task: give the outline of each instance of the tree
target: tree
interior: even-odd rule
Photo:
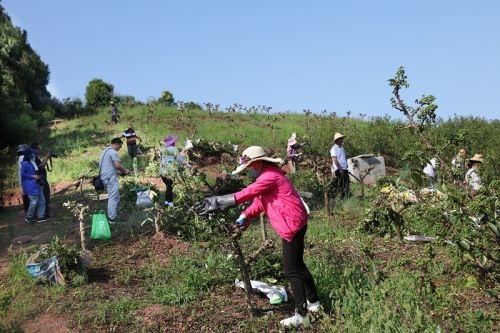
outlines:
[[[41,112],[50,103],[50,94],[46,88],[49,78],[49,71],[48,67],[31,47],[27,41],[27,32],[13,25],[9,16],[5,13],[4,9],[0,4],[0,122],[0,141],[5,145],[27,138],[30,133],[22,131],[16,126],[20,126],[25,130],[29,128],[32,129],[33,123],[30,118]]]
[[[163,91],[161,96],[157,101],[157,102],[165,105],[166,106],[170,106],[175,105],[175,103],[173,95],[170,91],[166,90],[164,91]]]
[[[194,102],[190,101],[183,103],[183,107],[187,110],[202,110],[202,106]]]
[[[106,82],[101,79],[94,79],[89,82],[87,86],[85,95],[86,105],[89,110],[95,111],[99,107],[107,106],[111,101],[113,96],[114,88],[112,84]]]

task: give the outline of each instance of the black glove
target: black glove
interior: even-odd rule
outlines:
[[[203,216],[215,211],[222,211],[229,207],[236,205],[234,194],[228,194],[228,195],[208,197],[203,200],[195,203],[193,208],[198,214]]]

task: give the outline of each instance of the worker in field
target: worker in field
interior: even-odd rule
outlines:
[[[481,178],[479,173],[479,169],[481,165],[484,161],[484,156],[481,154],[474,154],[474,156],[469,159],[469,168],[465,176],[465,184],[470,191],[470,195],[473,199],[476,197],[477,193],[482,186]]]
[[[186,164],[185,160],[181,155],[176,147],[176,142],[177,138],[173,135],[169,135],[164,138],[164,147],[160,151],[160,176],[166,187],[165,198],[165,207],[173,207],[173,182],[174,180],[173,173],[177,172],[178,168]]]
[[[306,266],[303,259],[304,249],[304,239],[307,229],[308,209],[284,172],[279,166],[281,159],[268,157],[262,147],[252,146],[243,151],[239,165],[233,174],[239,174],[245,170],[256,181],[237,193],[220,196],[209,197],[195,204],[194,208],[201,215],[206,215],[212,212],[218,211],[253,200],[251,205],[244,210],[236,222],[245,231],[248,227],[251,220],[257,217],[263,212],[267,215],[271,225],[276,232],[282,239],[282,246],[284,273],[290,282],[295,301],[295,313],[292,317],[285,319],[280,322],[284,326],[297,326],[308,323],[308,311],[314,312],[319,310],[320,305],[313,277]]]
[[[437,159],[432,157],[424,167],[422,171],[424,174],[427,180],[428,186],[428,188],[434,188],[434,185],[437,179]]]
[[[330,154],[332,161],[332,171],[334,175],[335,179],[333,183],[335,197],[339,192],[342,199],[348,198],[349,194],[350,182],[348,169],[347,156],[343,144],[345,136],[340,133],[335,133],[334,138],[334,144],[330,150]]]
[[[44,197],[45,201],[45,213],[44,217],[48,220],[50,217],[50,196],[51,194],[47,176],[47,172],[52,170],[48,167],[52,165],[51,161],[52,153],[48,152],[42,158],[41,153],[41,146],[37,143],[32,143],[31,148],[34,155],[34,159],[37,166],[37,173],[40,177],[38,182],[43,192]]]
[[[455,183],[459,184],[463,182],[465,177],[466,169],[466,165],[467,151],[465,148],[461,148],[456,156],[451,160],[452,170],[452,174],[455,181]]]
[[[26,144],[20,144],[17,151],[18,161],[17,160],[18,170],[18,176],[19,184],[22,188],[22,177],[21,172],[22,168],[22,164],[24,160],[24,153],[26,149],[30,146]],[[23,198],[22,196],[24,212],[27,212],[29,207],[29,196],[23,192]],[[35,170],[39,170],[34,159],[31,160],[33,166],[34,166]]]
[[[117,124],[119,117],[119,112],[117,107],[113,101],[110,102],[111,106],[111,121],[113,124]]]
[[[129,156],[133,159],[137,154],[137,140],[142,141],[140,137],[138,136],[137,135],[132,125],[132,123],[127,130],[122,133],[121,138],[125,138],[127,144],[127,148]]]
[[[45,200],[42,188],[39,183],[41,176],[39,175],[34,163],[34,155],[31,148],[28,147],[23,150],[23,160],[21,166],[21,177],[23,194],[29,197],[29,206],[26,213],[25,222],[30,223],[47,221],[45,214]]]
[[[114,138],[106,149],[101,152],[99,162],[100,175],[105,188],[108,194],[108,201],[107,212],[110,225],[116,223],[117,214],[117,210],[120,199],[119,189],[118,174],[125,175],[130,175],[132,172],[122,166],[118,157],[118,152],[121,148],[123,143],[120,138]]]
[[[296,133],[292,133],[291,137],[288,139],[287,144],[287,151],[288,163],[289,169],[291,173],[295,173],[298,169],[298,159],[300,155],[298,151],[299,146],[297,141],[297,137]]]

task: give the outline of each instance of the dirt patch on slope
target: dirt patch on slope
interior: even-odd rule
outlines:
[[[50,314],[45,314],[36,318],[25,323],[22,328],[27,333],[43,333],[48,332],[52,333],[56,333],[79,332],[76,329],[71,327],[70,323],[67,319],[63,317]]]

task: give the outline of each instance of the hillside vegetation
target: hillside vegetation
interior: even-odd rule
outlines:
[[[170,133],[179,137],[178,145],[181,146],[186,138],[237,144],[241,147],[257,145],[272,149],[284,158],[286,154],[286,141],[292,132],[296,132],[301,140],[319,140],[316,136],[321,136],[320,140],[325,161],[329,160],[329,151],[335,131],[348,135],[345,145],[350,157],[365,153],[376,153],[385,157],[387,166],[400,169],[406,162],[404,157],[417,146],[417,141],[403,122],[385,117],[364,118],[340,117],[333,114],[312,114],[306,110],[303,114],[272,113],[265,107],[252,108],[247,112],[233,108],[223,112],[219,111],[183,108],[174,106],[166,107],[158,103],[151,103],[146,105],[126,106],[118,105],[121,115],[120,122],[116,125],[111,124],[110,108],[101,108],[96,113],[66,120],[49,128],[42,128],[32,140],[39,141],[44,148],[57,153],[59,158],[53,160],[55,168],[49,175],[51,182],[57,182],[75,180],[82,174],[91,170],[96,171],[99,152],[106,146],[113,137],[119,136],[131,123],[143,140],[142,145],[147,149],[160,146],[164,137]],[[434,145],[446,145],[443,157],[450,161],[460,147],[467,147],[471,153],[483,153],[487,159],[490,172],[498,174],[498,158],[500,143],[500,120],[488,121],[470,116],[437,121],[430,131],[430,138]],[[3,160],[10,168],[3,182],[6,188],[17,187],[17,180],[12,159],[4,154]],[[451,138],[459,131],[464,131],[463,141],[454,143]],[[126,162],[131,168],[131,161],[124,157]]]
[[[311,332],[374,332],[495,331],[500,321],[498,280],[499,273],[498,173],[499,122],[469,117],[459,117],[427,126],[424,133],[436,148],[434,152],[423,147],[418,138],[404,122],[386,118],[356,119],[328,114],[273,114],[266,108],[252,108],[248,111],[232,109],[224,112],[151,103],[146,105],[120,106],[121,118],[117,125],[111,125],[109,109],[103,108],[92,114],[71,119],[39,132],[38,140],[45,148],[57,152],[50,178],[51,183],[73,180],[97,173],[97,155],[110,140],[132,124],[143,139],[144,155],[138,157],[137,177],[149,182],[158,173],[154,153],[166,134],[179,135],[179,147],[185,138],[234,143],[242,148],[256,143],[283,157],[287,137],[293,132],[309,142],[300,171],[290,177],[299,190],[314,193],[308,202],[313,211],[307,236],[306,261],[316,281],[324,311],[312,317],[313,326],[304,329]],[[220,194],[234,191],[242,184],[216,180],[203,174],[182,173],[177,177],[175,208],[169,209],[157,206],[152,211],[135,209],[135,179],[122,179],[121,224],[113,229],[113,239],[107,242],[91,241],[87,246],[93,253],[93,264],[82,277],[75,276],[66,288],[43,286],[35,283],[24,268],[24,262],[37,246],[11,252],[8,275],[2,280],[2,329],[9,331],[29,327],[49,318],[74,331],[216,331],[279,331],[278,322],[292,312],[290,305],[269,308],[265,298],[257,297],[254,304],[263,313],[253,318],[248,316],[244,293],[232,286],[234,279],[242,279],[225,230],[237,217],[240,210],[231,209],[210,220],[200,219],[189,208],[210,190]],[[368,152],[381,153],[397,174],[400,169],[420,171],[424,163],[436,152],[448,161],[461,146],[486,156],[482,171],[485,187],[473,201],[465,191],[451,184],[443,171],[436,196],[420,191],[421,185],[410,178],[387,177],[376,187],[362,191],[358,185],[353,185],[353,197],[345,201],[334,200],[332,207],[327,207],[329,163],[328,151],[335,131],[347,134],[346,149],[350,156]],[[82,193],[57,194],[53,201],[57,220],[27,231],[59,236],[67,241],[76,242],[75,217],[61,205],[69,200],[95,212],[102,207],[91,188],[85,185]],[[263,252],[251,266],[251,278],[286,285],[281,269],[280,249],[270,225],[264,227],[275,245]],[[0,220],[10,234],[3,246],[25,232],[19,207],[7,209]],[[239,240],[244,254],[248,255],[262,244],[263,230],[254,224]],[[233,169],[236,163],[235,157],[228,161],[218,160],[201,168],[210,172]],[[406,242],[400,237],[414,234],[434,237],[432,244]],[[6,182],[9,188],[17,186],[13,167]],[[120,154],[125,165],[131,168],[133,164],[123,149]],[[406,201],[414,192],[420,198],[416,204]],[[90,215],[84,214],[83,225],[90,225]],[[54,239],[55,248],[63,248]]]

